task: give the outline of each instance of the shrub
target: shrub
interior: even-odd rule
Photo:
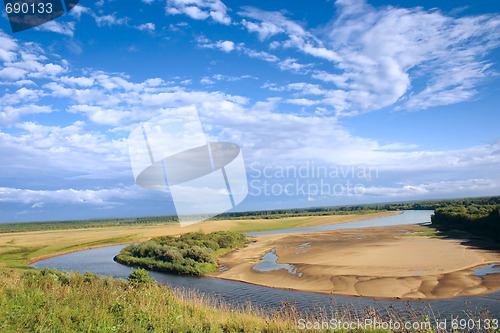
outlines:
[[[149,275],[147,271],[141,268],[136,269],[136,270],[132,269],[130,274],[127,279],[130,285],[134,287],[139,287],[152,284],[155,281]]]
[[[201,275],[214,271],[217,267],[217,257],[216,253],[220,255],[246,243],[246,236],[240,233],[223,231],[207,234],[196,232],[183,234],[179,237],[167,236],[156,237],[140,244],[127,246],[113,260],[132,267],[141,267],[148,270],[189,275]]]

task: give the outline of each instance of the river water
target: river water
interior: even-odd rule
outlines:
[[[466,318],[466,312],[475,312],[486,308],[494,318],[500,319],[500,292],[485,295],[469,297],[458,297],[442,300],[419,301],[387,300],[359,297],[329,295],[314,293],[264,287],[242,282],[206,277],[194,277],[180,276],[162,273],[150,272],[151,276],[159,282],[186,289],[205,293],[232,305],[243,306],[249,302],[262,308],[271,311],[280,309],[282,302],[294,302],[297,309],[302,313],[312,315],[325,308],[328,314],[332,309],[349,307],[350,311],[361,313],[371,306],[383,314],[388,308],[403,312],[411,307],[431,316],[431,318],[451,320],[451,316],[462,318]],[[35,263],[30,266],[37,268],[55,268],[59,270],[96,273],[101,276],[110,276],[116,278],[126,278],[129,274],[131,269],[113,261],[113,257],[126,245],[117,245],[81,251],[52,258]],[[281,233],[327,230],[421,223],[429,222],[432,211],[405,211],[404,214],[355,222],[334,225],[291,229],[279,231]],[[279,233],[275,230],[266,232],[252,233],[252,235],[268,233]]]

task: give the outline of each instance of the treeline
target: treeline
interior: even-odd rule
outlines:
[[[465,231],[471,234],[477,235],[496,240],[500,240],[500,203],[493,201],[487,201],[483,204],[478,204],[465,200],[462,205],[452,205],[437,209],[431,217],[432,224],[438,229],[443,231],[458,230]]]
[[[158,216],[156,217],[121,218],[98,219],[78,220],[46,221],[32,222],[0,223],[0,233],[9,233],[18,232],[37,231],[71,229],[93,228],[108,227],[115,227],[131,225],[150,225],[174,223],[178,222],[177,216]]]
[[[247,241],[246,235],[238,232],[220,231],[207,234],[197,232],[184,234],[178,237],[170,236],[163,236],[154,238],[136,245],[131,245],[124,248],[114,259],[117,262],[128,266],[137,267],[141,267],[151,271],[163,272],[186,275],[203,275],[214,271],[217,267],[217,257],[218,257],[237,247],[243,246]]]
[[[500,196],[495,197],[481,197],[477,198],[434,200],[405,202],[370,204],[340,206],[288,209],[270,210],[243,212],[231,212],[220,214],[212,218],[217,220],[226,219],[274,219],[287,217],[304,216],[333,215],[358,214],[364,214],[382,211],[407,210],[434,210],[438,208],[463,205],[464,203],[480,205],[500,204]]]

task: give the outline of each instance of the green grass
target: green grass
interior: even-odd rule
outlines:
[[[91,274],[67,273],[47,269],[40,271],[27,272],[22,275],[11,273],[0,273],[0,331],[5,332],[189,332],[266,332],[293,331],[295,323],[279,315],[265,316],[260,311],[249,309],[233,309],[203,296],[173,290],[166,286],[155,283],[138,285],[110,278],[100,278]]]
[[[424,236],[434,238],[444,238],[447,236],[435,228],[427,226],[420,226],[408,234],[405,235],[408,236]]]

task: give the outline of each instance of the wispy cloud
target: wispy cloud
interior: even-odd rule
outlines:
[[[197,20],[205,20],[209,18],[218,23],[228,25],[231,23],[231,19],[227,13],[228,9],[222,1],[218,0],[167,0],[166,9],[166,14],[175,15],[183,14]]]
[[[240,22],[250,33],[257,33],[260,41],[267,42],[280,35],[285,36],[285,40],[275,40],[270,43],[273,49],[279,47],[292,48],[313,57],[330,61],[331,70],[313,69],[317,64],[301,64],[291,57],[278,63],[281,69],[299,71],[328,84],[332,83],[337,86],[336,99],[328,99],[325,104],[344,114],[357,114],[392,105],[407,109],[423,109],[434,106],[453,104],[468,100],[475,96],[479,85],[494,74],[491,68],[491,61],[485,60],[485,56],[500,45],[500,16],[495,14],[458,18],[448,16],[438,11],[426,11],[420,8],[373,7],[362,0],[350,1],[336,1],[337,15],[328,25],[314,34],[305,27],[289,19],[282,12],[269,12],[248,6],[238,14],[246,18]],[[417,80],[421,81],[424,76],[427,80],[424,86],[412,84]]]
[[[35,30],[44,31],[48,31],[57,33],[71,37],[73,37],[75,28],[75,22],[59,22],[54,20],[43,24],[34,28]]]

